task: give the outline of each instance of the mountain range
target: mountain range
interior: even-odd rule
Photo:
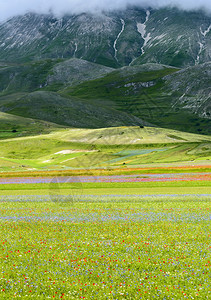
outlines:
[[[15,136],[46,132],[49,128],[64,127],[93,128],[120,126],[156,126],[203,134],[209,134],[211,130],[211,103],[210,99],[211,91],[211,16],[201,11],[182,11],[175,8],[151,9],[130,8],[126,10],[95,14],[68,15],[58,18],[52,15],[40,15],[31,13],[21,16],[17,16],[0,23],[0,109],[1,131],[8,130],[14,131]],[[24,129],[26,122],[25,117],[38,125],[39,130],[34,130],[34,126]],[[18,116],[18,122],[14,122],[14,116]]]

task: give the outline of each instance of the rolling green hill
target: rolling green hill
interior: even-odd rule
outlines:
[[[35,62],[19,64],[3,65],[0,69],[0,95],[5,95],[13,93],[22,92],[30,92],[44,88],[52,90],[57,90],[62,87],[66,85],[71,85],[78,84],[85,81],[94,79],[99,78],[108,73],[113,71],[114,69],[99,65],[86,61],[74,58],[69,60],[55,59],[51,59],[43,60]]]
[[[72,59],[67,61],[49,60],[40,62],[23,64],[15,66],[3,67],[0,71],[1,84],[0,103],[0,111],[25,117],[56,123],[67,127],[90,128],[110,127],[114,126],[153,125],[161,127],[182,130],[195,133],[209,134],[211,129],[210,122],[210,84],[211,64],[207,63],[187,68],[181,70],[170,66],[155,64],[138,65],[125,67],[115,70],[78,59]]]
[[[148,123],[143,121],[140,118],[130,115],[125,112],[120,112],[110,107],[110,108],[102,106],[98,103],[90,101],[81,100],[74,97],[65,97],[53,92],[42,91],[38,91],[25,95],[18,99],[14,99],[7,102],[4,101],[3,108],[8,113],[47,121],[56,123],[68,127],[91,128],[105,127],[125,125],[141,125]]]
[[[52,123],[40,120],[26,118],[18,116],[0,112],[0,139],[5,139],[18,137],[25,136],[42,134],[49,133],[51,132],[62,128],[62,126],[57,124]]]
[[[211,64],[206,62],[206,64],[195,66],[180,70],[171,67],[148,64],[140,66],[126,67],[115,71],[102,78],[80,84],[77,86],[64,89],[61,93],[67,95],[89,100],[94,98],[100,103],[106,103],[111,106],[120,111],[125,111],[144,120],[161,127],[182,130],[199,133],[207,134],[211,134],[211,127],[210,116],[211,112],[210,101],[210,88],[211,84],[210,80]]]
[[[152,166],[155,164],[172,163],[207,164],[211,158],[211,137],[187,133],[166,129],[150,127],[141,128],[137,127],[122,127],[95,129],[65,129],[47,134],[39,135],[31,137],[22,137],[9,139],[0,141],[0,171],[31,170],[53,170],[86,169],[100,167],[107,168],[119,166],[139,166],[147,164]]]

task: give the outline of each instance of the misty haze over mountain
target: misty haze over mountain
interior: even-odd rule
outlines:
[[[179,8],[187,10],[204,9],[206,12],[211,13],[211,4],[210,0],[202,0],[198,1],[192,0],[147,0],[104,0],[99,2],[99,0],[90,0],[89,2],[81,0],[44,0],[31,1],[25,0],[0,0],[0,21],[4,20],[14,16],[24,14],[28,12],[33,12],[45,14],[51,12],[57,16],[61,16],[65,14],[77,14],[85,12],[90,12],[94,13],[103,11],[104,10],[118,10],[127,8],[129,6],[139,6],[143,8],[147,8],[150,7],[155,8],[159,8],[167,6],[175,6]]]

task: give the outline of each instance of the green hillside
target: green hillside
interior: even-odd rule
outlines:
[[[12,138],[24,136],[35,135],[49,133],[51,132],[62,128],[62,126],[60,125],[44,121],[33,119],[26,118],[9,114],[0,112],[0,139]]]
[[[19,64],[3,65],[0,69],[0,96],[20,92],[30,92],[46,88],[50,90],[57,90],[62,87],[66,85],[72,85],[80,83],[84,81],[90,80],[101,77],[106,74],[113,71],[114,69],[99,65],[86,61],[74,58],[69,60],[59,59],[50,59],[42,60],[34,62]]]
[[[210,134],[211,130],[210,113],[210,76],[211,64],[206,64],[185,69],[181,71],[171,67],[149,64],[141,66],[126,67],[111,73],[102,78],[83,83],[75,87],[66,88],[61,94],[67,95],[89,100],[96,99],[99,103],[111,106],[120,111],[125,111],[142,119],[160,127],[168,128],[206,134]]]
[[[181,132],[173,130],[150,127],[141,128],[139,127],[117,127],[113,128],[93,129],[66,129],[44,135],[40,135],[32,137],[23,137],[4,140],[0,141],[0,171],[31,170],[53,170],[86,169],[97,167],[101,167],[108,168],[118,166],[150,165],[162,163],[179,163],[183,162],[193,164],[193,162],[198,164],[207,163],[211,158],[211,137]]]
[[[136,65],[122,68],[115,70],[92,63],[77,59],[69,60],[48,60],[0,68],[1,89],[0,96],[0,111],[15,115],[56,123],[67,127],[88,128],[98,128],[119,126],[150,125],[195,133],[210,134],[210,108],[211,64],[207,63],[180,70],[170,66],[155,64]]]
[[[8,102],[4,101],[3,107],[8,113],[48,121],[63,125],[67,127],[92,128],[128,125],[138,125],[147,124],[147,122],[142,121],[140,118],[130,115],[125,112],[120,112],[111,107],[105,107],[95,101],[86,101],[78,99],[75,97],[66,97],[53,92],[42,91],[38,91],[25,95],[18,99],[9,100]]]

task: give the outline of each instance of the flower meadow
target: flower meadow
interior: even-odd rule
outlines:
[[[170,174],[166,173],[160,174],[155,174],[133,175],[123,175],[101,176],[94,175],[90,176],[72,176],[50,177],[22,177],[4,178],[0,178],[0,185],[11,184],[34,184],[45,183],[49,184],[50,183],[79,183],[77,182],[86,183],[112,183],[118,182],[116,183],[149,182],[165,182],[172,181],[170,182],[181,181],[211,181],[211,172],[197,172],[195,173],[174,173]]]
[[[211,299],[211,275],[210,271],[211,259],[210,255],[211,199],[209,195],[198,196],[156,197],[133,197],[121,195],[118,199],[114,196],[104,197],[104,201],[90,198],[76,202],[57,202],[47,201],[48,196],[35,196],[30,199],[16,199],[2,198],[0,204],[0,299],[97,299]]]

